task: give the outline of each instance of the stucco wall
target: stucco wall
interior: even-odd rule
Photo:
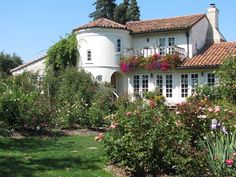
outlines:
[[[22,74],[22,73],[28,71],[26,72],[30,72],[34,73],[38,72],[39,75],[45,75],[46,66],[45,63],[45,59],[44,59],[37,61],[33,63],[18,69],[17,70],[12,72],[13,75],[17,75]]]
[[[159,45],[159,38],[166,37],[166,38],[171,37],[175,37],[176,46],[186,49],[185,50],[187,53],[187,39],[185,33],[185,31],[177,31],[175,32],[166,32],[154,33],[150,34],[134,35],[133,38],[132,43],[133,41],[133,47],[134,49],[138,48],[139,49],[147,47],[158,47]],[[147,38],[149,38],[149,42],[147,42]]]
[[[129,35],[129,31],[116,29],[108,29],[94,28],[90,28],[92,29],[87,29],[77,32],[77,38],[79,51],[80,55],[80,59],[79,68],[82,68],[89,72],[91,72],[95,79],[97,75],[103,75],[103,81],[111,82],[111,77],[110,79],[111,74],[119,70],[119,65],[121,53],[116,51],[117,45],[117,39],[121,39],[121,52],[123,48],[131,48],[131,36]],[[87,52],[89,49],[91,52],[91,61],[87,61]]]
[[[209,22],[206,17],[205,17],[196,24],[194,25],[190,31],[190,41],[192,53],[191,57],[199,52],[205,44],[207,39],[207,34],[209,26]]]

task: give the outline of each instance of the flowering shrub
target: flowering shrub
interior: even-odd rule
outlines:
[[[112,162],[117,164],[126,166],[132,171],[134,176],[141,176],[165,174],[179,175],[182,174],[190,176],[198,175],[201,176],[204,171],[200,170],[202,167],[198,161],[194,150],[190,145],[190,139],[189,135],[181,125],[176,121],[174,116],[171,116],[171,112],[162,104],[158,104],[153,100],[141,100],[124,106],[121,106],[117,112],[109,117],[111,124],[109,127],[110,131],[102,138],[108,155]]]
[[[142,67],[148,70],[152,70],[159,69],[163,71],[166,71],[172,67],[175,67],[181,64],[181,59],[178,53],[170,54],[169,54],[165,56],[160,56],[160,55],[155,53],[151,56],[146,58],[138,56],[134,56],[127,58],[122,59],[120,63],[120,67],[122,72],[125,72],[132,71],[139,67]]]

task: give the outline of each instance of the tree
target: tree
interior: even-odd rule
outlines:
[[[127,13],[127,21],[139,21],[140,19],[140,11],[136,0],[131,0],[130,6]]]
[[[47,68],[51,66],[52,70],[57,72],[58,71],[64,69],[69,66],[76,66],[78,58],[79,53],[78,53],[76,36],[74,34],[70,34],[63,38],[58,42],[51,47],[49,49],[47,53],[47,59],[46,64]]]
[[[115,2],[117,0],[98,0],[92,5],[95,5],[96,10],[89,15],[89,17],[93,19],[94,20],[96,20],[100,18],[106,18],[112,20],[113,20],[113,15],[115,7],[117,6]]]
[[[114,21],[115,21],[121,24],[125,24],[128,20],[129,21],[127,18],[127,12],[129,8],[129,0],[124,0],[124,2],[119,5],[115,8],[114,15]]]
[[[21,58],[15,54],[6,54],[3,52],[1,52],[0,55],[0,75],[5,74],[3,75],[8,75],[10,74],[10,70],[22,64],[23,62]]]
[[[236,103],[236,79],[235,81],[236,75],[236,56],[229,56],[220,67],[219,71],[218,72],[220,86],[222,87],[222,93],[224,96],[226,98],[231,101],[231,102]]]

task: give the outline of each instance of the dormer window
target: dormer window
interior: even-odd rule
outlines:
[[[92,60],[92,55],[91,50],[87,50],[87,60],[90,61]]]
[[[117,52],[121,52],[121,39],[117,39]]]

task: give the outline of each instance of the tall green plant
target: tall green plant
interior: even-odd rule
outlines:
[[[236,173],[236,165],[234,161],[236,160],[236,132],[231,135],[226,135],[222,133],[222,134],[215,135],[217,136],[207,138],[202,145],[204,150],[207,149],[208,151],[207,160],[209,167],[210,170],[214,176],[219,177],[230,175],[235,175]]]
[[[51,47],[49,49],[47,53],[48,56],[47,57],[46,64],[47,68],[50,67],[52,67],[54,71],[58,71],[64,69],[69,66],[76,66],[78,58],[79,52],[78,54],[77,42],[75,34],[70,34],[63,38],[58,42]]]

